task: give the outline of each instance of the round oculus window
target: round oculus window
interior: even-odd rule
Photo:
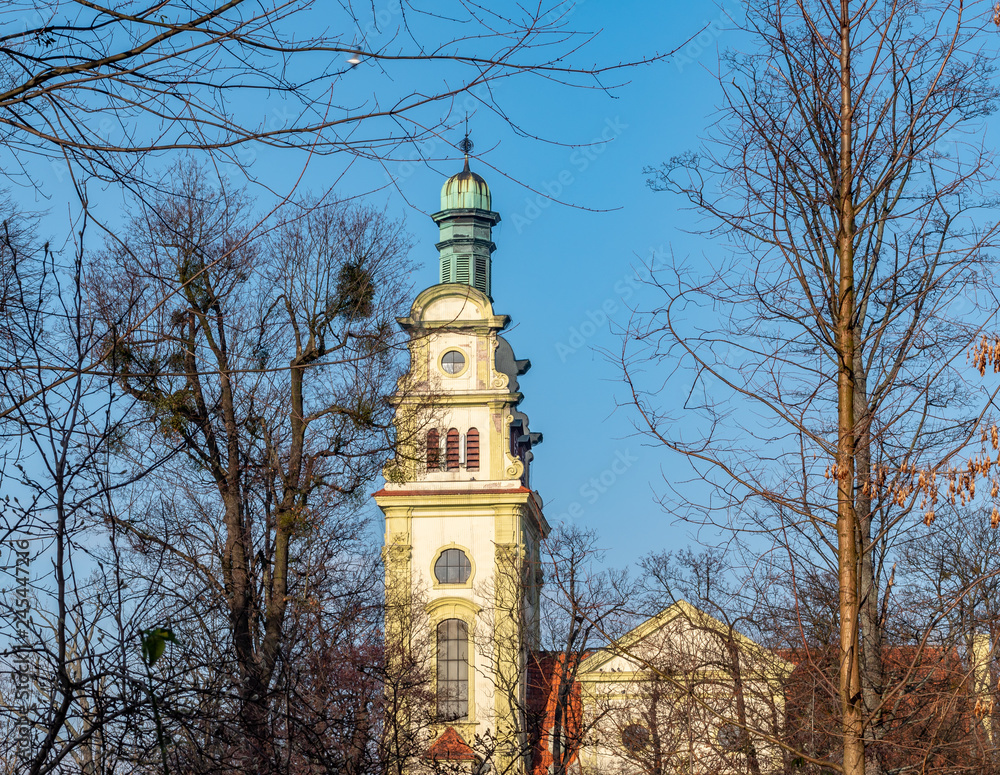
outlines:
[[[741,750],[745,743],[745,733],[738,725],[730,723],[726,723],[719,728],[717,735],[718,744],[721,749],[728,752],[735,752]]]
[[[435,563],[434,574],[439,584],[463,584],[467,582],[471,574],[471,564],[465,553],[459,549],[445,549]]]
[[[650,739],[650,735],[649,731],[644,725],[633,723],[628,725],[622,730],[621,735],[622,744],[629,753],[637,754],[643,750],[649,745]]]
[[[463,353],[457,350],[449,350],[443,356],[441,362],[441,366],[446,373],[454,375],[460,373],[464,368],[466,363],[466,359]]]

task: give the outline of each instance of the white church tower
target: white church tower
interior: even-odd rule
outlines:
[[[494,312],[491,295],[492,229],[501,219],[492,209],[490,190],[482,177],[470,171],[467,155],[464,170],[448,179],[441,190],[441,210],[432,216],[440,229],[440,282],[418,294],[408,317],[399,321],[410,337],[410,369],[398,392],[396,421],[401,442],[397,457],[386,468],[386,485],[374,497],[385,515],[386,629],[387,649],[393,640],[424,645],[432,695],[429,721],[423,733],[426,761],[441,757],[469,771],[523,772],[526,763],[524,710],[527,650],[538,644],[539,542],[548,532],[539,497],[529,484],[532,449],[542,438],[528,429],[528,418],[517,409],[522,397],[518,380],[530,367],[529,361],[516,359],[509,344],[500,336],[510,319]]]

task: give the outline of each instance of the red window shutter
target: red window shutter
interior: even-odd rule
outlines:
[[[472,471],[479,471],[479,436],[477,428],[472,428],[467,432],[466,441],[466,469]]]
[[[426,465],[428,471],[439,469],[439,432],[435,429],[430,429],[427,434]]]
[[[459,431],[453,428],[448,430],[446,438],[446,470],[456,470],[459,466]]]

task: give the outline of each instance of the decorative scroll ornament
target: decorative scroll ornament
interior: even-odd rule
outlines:
[[[493,353],[491,360],[492,382],[492,387],[496,389],[503,389],[509,387],[509,377],[507,374],[500,372],[496,369],[496,351],[499,344],[497,337],[493,335],[490,342]]]
[[[508,454],[507,458],[512,464],[507,467],[505,472],[508,479],[514,480],[519,479],[523,476],[524,470],[523,462],[512,458]]]

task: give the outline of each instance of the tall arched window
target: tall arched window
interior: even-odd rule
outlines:
[[[470,428],[467,433],[466,438],[466,468],[470,471],[479,471],[479,436],[477,428]]]
[[[453,721],[467,718],[469,707],[469,682],[468,678],[469,666],[469,650],[468,625],[461,619],[447,619],[437,626],[437,714],[440,721]]]
[[[448,430],[446,438],[446,462],[445,466],[446,470],[457,470],[459,466],[459,431],[454,428]]]
[[[439,469],[439,432],[435,429],[430,429],[427,434],[426,461],[426,466],[428,471]]]

